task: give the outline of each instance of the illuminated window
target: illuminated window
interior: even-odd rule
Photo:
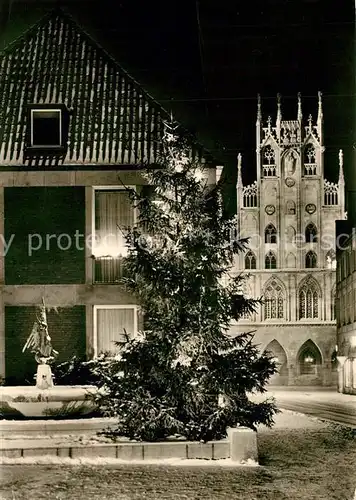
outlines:
[[[128,190],[115,188],[94,188],[94,217],[93,252],[95,269],[94,270],[94,281],[97,283],[117,283],[122,276],[122,257],[127,256],[127,250],[125,234],[128,228],[134,226],[135,212],[131,202]]]

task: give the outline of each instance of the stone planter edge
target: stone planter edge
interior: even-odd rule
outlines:
[[[19,458],[53,456],[71,458],[101,458],[118,459],[127,461],[138,460],[144,460],[185,459],[199,459],[210,460],[229,459],[234,462],[245,462],[252,461],[258,464],[257,439],[257,433],[247,428],[229,429],[228,439],[224,440],[207,442],[208,443],[179,441],[175,442],[140,442],[132,443],[128,442],[107,444],[75,445],[58,445],[54,443],[44,446],[39,439],[35,446],[26,446],[25,440],[18,444],[12,440],[6,444],[3,440],[0,450],[0,458]]]

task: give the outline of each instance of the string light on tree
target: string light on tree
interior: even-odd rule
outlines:
[[[124,260],[125,277],[122,281],[127,291],[135,296],[144,316],[144,325],[140,332],[143,341],[129,340],[122,349],[122,358],[114,361],[102,373],[103,384],[101,406],[107,408],[117,419],[117,428],[110,433],[138,440],[156,441],[178,433],[189,440],[206,441],[226,437],[228,427],[243,425],[255,429],[261,423],[270,425],[276,409],[272,402],[256,403],[249,401],[248,393],[262,391],[270,376],[276,372],[276,365],[266,353],[260,354],[250,332],[233,337],[227,333],[232,321],[238,321],[244,312],[254,313],[261,300],[245,298],[243,291],[244,276],[230,276],[235,254],[246,249],[247,240],[230,241],[230,235],[237,221],[223,216],[220,187],[209,185],[208,169],[203,162],[192,158],[192,147],[185,137],[178,134],[178,127],[171,116],[165,124],[160,168],[146,170],[142,174],[149,185],[155,186],[153,199],[131,192],[132,198],[138,210],[137,225],[127,235],[129,254]],[[152,244],[140,247],[138,243],[141,234],[149,234]],[[222,284],[223,277],[228,277],[226,284]],[[117,373],[124,373],[123,377],[117,377]]]

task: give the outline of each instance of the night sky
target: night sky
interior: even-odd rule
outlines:
[[[338,173],[338,149],[344,149],[345,171],[349,186],[353,182],[356,190],[355,151],[355,15],[354,0],[343,0],[337,3],[323,0],[252,0],[248,1],[200,0],[139,1],[135,0],[63,0],[60,4],[69,9],[75,17],[165,108],[173,110],[177,119],[187,128],[226,166],[226,181],[232,185],[236,182],[236,154],[242,152],[244,184],[255,180],[255,129],[257,92],[261,94],[264,119],[270,114],[275,118],[277,92],[282,94],[282,112],[284,119],[296,119],[297,93],[301,91],[303,98],[303,114],[306,120],[310,112],[316,119],[317,107],[317,91],[323,91],[325,130],[325,168],[328,179],[336,182]],[[52,7],[56,1],[13,0],[11,12],[3,26],[15,26],[18,17],[29,17],[29,10]]]

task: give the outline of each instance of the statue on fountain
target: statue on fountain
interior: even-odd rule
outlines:
[[[49,362],[53,360],[59,353],[53,349],[51,342],[51,338],[49,334],[47,320],[45,303],[42,297],[42,303],[36,315],[36,319],[31,332],[23,348],[22,352],[29,348],[34,355],[37,363],[38,363],[36,379],[36,386],[41,389],[45,389],[53,387],[53,378]]]

